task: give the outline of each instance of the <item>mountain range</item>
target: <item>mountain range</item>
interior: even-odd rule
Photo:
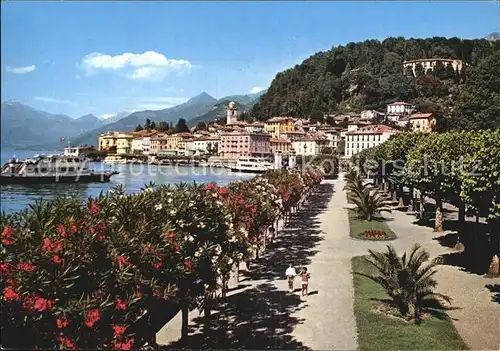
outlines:
[[[225,108],[230,101],[235,101],[239,106],[241,112],[246,112],[253,106],[265,91],[256,94],[234,95],[222,98],[218,100],[204,92],[193,97],[184,103],[165,109],[155,111],[151,110],[139,111],[131,113],[121,112],[109,118],[101,119],[91,114],[74,119],[66,115],[44,112],[23,104],[17,101],[11,100],[2,103],[1,116],[2,114],[1,129],[2,147],[17,149],[47,149],[60,148],[59,138],[70,138],[73,145],[96,145],[99,135],[108,131],[133,131],[139,123],[143,125],[147,118],[156,122],[163,121],[177,123],[179,118],[184,118],[191,127],[200,121],[208,122],[223,115]]]

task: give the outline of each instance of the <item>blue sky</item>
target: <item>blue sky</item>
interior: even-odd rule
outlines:
[[[124,111],[167,108],[203,91],[217,98],[233,94],[244,94],[268,87],[276,73],[294,66],[315,52],[329,49],[333,46],[368,39],[383,39],[390,36],[421,37],[440,36],[470,38],[481,38],[500,29],[500,12],[498,2],[260,2],[109,2],[90,1],[86,2],[1,2],[2,100],[14,99],[43,110],[77,117],[89,113],[102,116]]]

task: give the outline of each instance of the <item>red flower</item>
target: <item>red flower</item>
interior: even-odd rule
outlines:
[[[121,343],[115,343],[114,345],[114,349],[123,350],[129,350],[131,349],[134,342],[134,338],[129,338],[128,341]]]
[[[76,349],[76,347],[72,341],[71,339],[64,337],[58,337],[58,341],[60,342],[64,349]]]
[[[121,298],[116,298],[115,301],[115,308],[118,310],[126,310],[127,306],[127,302],[123,300],[119,299]]]
[[[191,269],[192,271],[193,265],[193,264],[191,260],[190,259],[186,259],[184,263],[186,268],[186,270],[190,271]]]
[[[128,263],[127,259],[123,256],[119,255],[116,260],[118,267],[121,268]]]
[[[13,227],[11,226],[5,226],[1,234],[2,242],[5,246],[9,246],[15,243],[14,242],[13,236],[15,235],[15,231]]]
[[[116,339],[117,338],[121,338],[121,337],[125,332],[127,328],[126,326],[113,325],[112,327],[114,331]]]
[[[52,309],[53,305],[54,305],[54,301],[48,300],[44,298],[36,297],[38,298],[35,298],[33,309],[38,311],[41,312]]]
[[[252,207],[251,211],[253,215],[254,214],[255,214],[257,210],[256,207]]]
[[[42,252],[46,252],[57,253],[61,252],[63,248],[62,249],[62,245],[60,242],[52,243],[50,239],[49,238],[45,238],[43,241],[42,248],[41,247]]]
[[[162,262],[155,262],[152,264],[155,269],[158,270],[162,267]]]
[[[210,183],[206,185],[206,189],[209,190],[214,189],[216,187],[215,183]]]
[[[96,230],[92,225],[89,229],[92,235],[93,234],[97,231]]]
[[[181,249],[179,244],[175,244],[174,248],[176,252],[180,252]]]
[[[58,233],[61,237],[66,238],[67,236],[66,229],[64,225],[60,224],[59,224],[56,229]]]
[[[56,321],[57,325],[57,328],[61,329],[66,327],[70,324],[69,323],[66,319],[62,318],[58,318]]]
[[[77,231],[78,230],[77,227],[76,223],[72,222],[70,224],[70,232],[71,234],[75,234]]]
[[[96,200],[92,200],[89,205],[89,211],[92,215],[96,215],[100,213],[100,208],[98,202]]]
[[[93,327],[93,326],[100,318],[100,314],[99,310],[95,309],[88,312],[86,317],[85,324],[88,327]]]
[[[218,193],[221,195],[225,195],[228,194],[228,191],[226,187],[221,187],[218,189]]]
[[[105,231],[106,230],[106,226],[104,222],[100,222],[97,224],[97,228],[101,233]]]
[[[14,279],[12,278],[8,278],[7,281],[8,286],[14,287],[14,288],[18,286],[18,282]]]
[[[37,267],[29,263],[20,263],[18,266],[19,269],[23,271],[30,272],[35,271]]]
[[[60,256],[56,255],[55,254],[52,258],[52,261],[57,264],[62,264],[63,260]]]
[[[11,272],[12,266],[10,264],[6,263],[2,263],[1,265],[0,263],[0,276],[3,276],[3,274],[9,275]]]
[[[165,232],[165,237],[169,239],[175,239],[176,237],[176,233],[172,232]]]
[[[10,287],[6,287],[4,290],[4,299],[7,301],[18,301],[20,300],[20,296],[11,288]]]

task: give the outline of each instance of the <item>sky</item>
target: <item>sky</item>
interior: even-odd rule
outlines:
[[[91,113],[102,118],[122,111],[157,110],[176,105],[204,91],[216,98],[237,94],[246,94],[267,88],[276,74],[301,62],[315,52],[328,50],[333,46],[371,39],[382,40],[389,36],[422,37],[439,36],[469,38],[482,38],[493,32],[500,32],[500,5],[498,1],[478,2],[433,1],[385,2],[269,2],[119,2],[88,1],[82,2],[11,2],[1,1],[1,102],[13,99],[48,112],[65,114],[75,118]]]

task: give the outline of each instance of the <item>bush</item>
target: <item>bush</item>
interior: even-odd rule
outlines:
[[[367,230],[360,234],[362,236],[366,238],[375,239],[381,239],[388,238],[388,234],[383,231],[373,230]]]
[[[299,171],[270,172],[248,181],[234,182],[226,188],[213,184],[201,185],[155,186],[151,184],[137,194],[126,194],[122,188],[111,189],[106,195],[88,199],[82,207],[81,200],[70,198],[59,198],[53,201],[36,203],[27,211],[2,216],[0,278],[2,318],[2,346],[16,348],[69,349],[73,348],[100,349],[104,348],[127,349],[140,346],[140,340],[136,340],[134,324],[147,310],[154,309],[159,301],[170,300],[179,303],[183,309],[202,308],[218,289],[218,277],[225,279],[233,266],[248,256],[249,247],[259,247],[261,235],[277,217],[289,211],[309,189],[321,181],[323,173],[309,168]]]

